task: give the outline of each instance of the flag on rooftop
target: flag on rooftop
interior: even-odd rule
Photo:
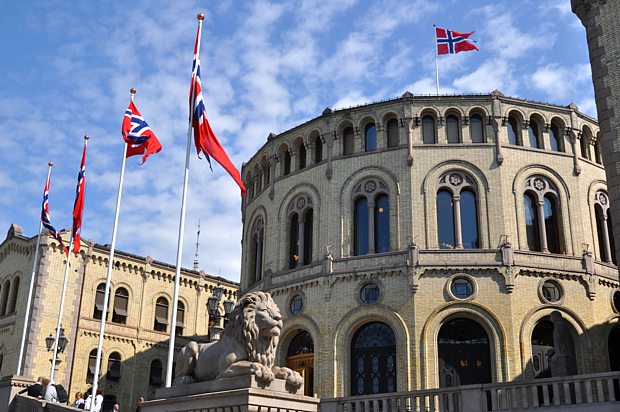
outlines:
[[[126,157],[137,155],[142,155],[142,164],[145,162],[146,158],[152,154],[161,151],[162,147],[159,141],[134,104],[132,99],[124,115],[122,129],[122,133],[124,138],[128,145]]]
[[[474,31],[464,34],[455,31],[437,28],[435,28],[436,32],[436,40],[437,54],[441,55],[446,54],[456,54],[463,51],[479,50],[473,43],[476,42],[468,38],[474,33]]]
[[[85,180],[85,159],[87,143],[87,138],[85,138],[84,150],[79,173],[78,176],[78,181],[76,191],[76,197],[73,212],[73,228],[72,232],[73,242],[73,249],[75,253],[79,253],[81,241],[80,234],[84,204]]]
[[[52,225],[50,220],[49,207],[49,193],[50,181],[51,173],[48,173],[48,176],[45,187],[43,200],[42,205],[41,220],[42,224],[55,239],[61,244],[64,249],[67,256],[69,252],[62,239],[60,235]]]

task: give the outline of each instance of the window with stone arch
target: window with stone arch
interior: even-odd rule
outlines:
[[[541,176],[533,176],[525,180],[523,192],[525,220],[528,246],[529,250],[550,253],[561,253],[563,249],[560,237],[560,229],[559,225],[561,220],[560,214],[559,193],[554,184],[547,179]]]
[[[10,284],[10,280],[6,280],[4,286],[4,292],[2,302],[2,309],[0,313],[0,316],[3,316],[7,314],[7,309],[9,301]]]
[[[600,132],[598,132],[594,142],[594,149],[593,147],[596,164],[597,163],[602,165],[602,155],[600,145]]]
[[[484,131],[485,130],[484,125],[484,116],[478,113],[473,113],[470,117],[470,131],[472,143],[484,143],[485,138]]]
[[[616,264],[615,245],[612,228],[611,217],[609,205],[609,198],[606,192],[600,190],[596,192],[594,199],[594,204],[597,228],[598,241],[599,245],[599,257],[601,261]]]
[[[255,222],[252,228],[251,237],[251,255],[250,270],[249,285],[256,283],[262,279],[262,261],[263,251],[264,229],[264,222],[262,217],[259,217]]]
[[[162,332],[166,332],[168,323],[168,311],[169,307],[168,300],[164,297],[159,297],[156,302],[155,314],[154,325],[154,330]]]
[[[116,289],[114,297],[114,306],[113,313],[112,322],[123,324],[126,324],[127,320],[128,312],[127,314],[128,306],[128,299],[129,295],[127,289],[120,287]]]
[[[375,123],[368,123],[365,127],[365,151],[372,151],[376,150],[376,128]]]
[[[307,152],[306,147],[303,141],[298,145],[298,170],[300,170],[305,168],[307,164]]]
[[[95,305],[93,313],[93,318],[101,320],[103,312],[104,307],[105,293],[105,283],[100,283],[97,287],[96,291],[95,300]],[[108,319],[109,310],[106,310],[106,322]]]
[[[591,160],[590,145],[590,141],[592,137],[592,135],[588,127],[584,126],[581,134],[580,137],[581,157],[585,158],[586,159]]]
[[[307,195],[298,195],[291,203],[287,211],[289,250],[289,268],[291,269],[312,263],[313,222],[313,203],[311,198]]]
[[[398,137],[399,130],[398,119],[393,118],[388,120],[386,125],[387,135],[387,148],[396,147],[399,145],[399,135]]]
[[[541,126],[538,120],[531,116],[528,126],[528,131],[529,143],[530,147],[535,148],[543,148],[542,141]]]
[[[437,143],[436,137],[435,120],[432,115],[425,115],[422,119],[422,135],[424,144],[432,144]]]
[[[446,118],[447,140],[449,144],[456,144],[461,143],[460,134],[460,125],[459,118],[453,114],[449,114]]]
[[[462,171],[450,171],[441,175],[436,186],[437,200],[437,217],[438,239],[440,249],[475,249],[480,247],[477,210],[477,186],[472,177]]]
[[[353,212],[353,247],[354,255],[360,256],[362,255],[388,252],[390,249],[390,228],[389,205],[389,191],[385,182],[377,178],[367,178],[354,187],[352,198]]]
[[[321,162],[322,160],[323,144],[322,140],[320,136],[317,136],[314,141],[315,160],[315,164]]]
[[[565,152],[563,137],[563,132],[562,134],[563,127],[556,121],[552,121],[551,126],[549,130],[549,137],[551,148],[551,150],[561,152]]]
[[[348,127],[346,128],[345,128],[342,135],[343,141],[343,154],[346,155],[353,154],[354,152],[355,145],[354,130],[352,127]]]
[[[10,305],[10,309],[9,309],[8,313],[14,313],[16,310],[17,301],[18,297],[20,283],[20,279],[18,276],[13,282],[13,288]]]
[[[519,118],[515,115],[511,113],[508,118],[506,123],[508,135],[508,140],[509,144],[514,145],[522,145],[521,134],[519,129],[520,122]]]

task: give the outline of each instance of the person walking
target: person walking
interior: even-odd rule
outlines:
[[[101,410],[103,402],[103,390],[101,387],[97,387],[96,395],[93,399],[91,403],[89,411],[93,412],[101,412]]]
[[[82,409],[84,409],[85,400],[84,400],[82,392],[77,392],[75,395],[75,400],[73,404],[72,403],[72,407]]]
[[[59,403],[58,396],[56,389],[53,382],[48,378],[45,378],[43,384],[44,384],[43,399],[46,401],[55,403]]]
[[[37,381],[33,384],[29,386],[25,389],[19,392],[18,391],[18,395],[25,393],[27,393],[27,395],[31,397],[38,398],[43,395],[43,385],[44,377],[40,376],[42,377],[38,377]]]

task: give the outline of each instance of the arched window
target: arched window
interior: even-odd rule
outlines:
[[[284,154],[284,175],[286,175],[290,174],[291,170],[291,156],[288,150],[286,150]]]
[[[91,377],[90,378],[94,377],[96,366],[97,353],[97,349],[93,349],[89,354],[89,360],[87,373],[87,377]],[[100,368],[102,364],[101,360],[102,361],[103,354],[102,352],[100,359]]]
[[[551,127],[549,131],[549,135],[551,148],[554,151],[559,151],[563,152],[562,139],[561,141],[562,135],[560,132],[560,129],[556,123],[552,123]]]
[[[95,300],[95,305],[93,314],[93,318],[101,320],[104,307],[105,289],[105,283],[102,283],[97,286]],[[106,322],[108,319],[108,311],[106,311]]]
[[[476,197],[476,186],[472,178],[463,173],[455,171],[450,171],[441,176],[437,185],[437,211],[438,239],[440,249],[468,249],[479,248]]]
[[[585,126],[581,135],[581,139],[580,143],[581,149],[581,156],[586,159],[590,160],[591,158],[590,149],[590,145],[589,141],[591,137],[591,135],[589,131]]]
[[[20,282],[20,278],[18,277],[14,280],[13,285],[13,291],[12,295],[10,308],[9,313],[13,313],[16,311],[16,307],[19,290]]]
[[[531,119],[528,129],[529,141],[530,147],[535,148],[540,148],[542,147],[539,142],[540,142],[540,131],[539,126],[537,122]]]
[[[162,377],[163,368],[160,360],[156,359],[151,362],[150,369],[149,385],[156,386],[160,386],[164,383]]]
[[[181,336],[183,335],[184,328],[185,312],[185,306],[183,302],[179,300],[178,303],[177,307],[176,324],[176,335]]]
[[[545,178],[538,176],[533,176],[526,180],[524,186],[524,205],[526,229],[528,241],[528,246],[530,250],[555,253],[562,253],[563,249],[561,243],[559,222],[562,220],[559,217],[559,206],[558,202],[559,198],[558,192],[554,185]]]
[[[601,164],[602,164],[602,158],[600,149],[600,145],[599,140],[601,139],[597,137],[597,138],[594,143],[594,151],[595,159],[596,163]]]
[[[515,117],[511,116],[509,116],[507,127],[509,144],[514,145],[518,145],[520,141],[519,136],[518,123]]]
[[[117,380],[121,378],[121,356],[117,351],[109,355],[108,362],[108,378],[113,380]]]
[[[313,221],[313,211],[311,208],[306,214],[305,218],[304,242],[304,260],[303,265],[312,264],[312,253]]]
[[[271,176],[270,171],[270,167],[267,165],[264,170],[265,179],[265,183],[267,186],[270,182],[270,178]]]
[[[435,122],[433,116],[424,116],[422,120],[422,124],[423,144],[432,144],[436,143],[435,132]]]
[[[371,123],[365,126],[365,150],[367,151],[371,151],[376,149],[376,127],[374,123]]]
[[[313,212],[312,207],[313,203],[310,197],[306,195],[300,195],[293,200],[288,209],[287,215],[290,223],[289,234],[289,268],[293,268],[312,263]]]
[[[352,127],[348,127],[344,130],[343,135],[343,151],[344,155],[354,154],[354,131]]]
[[[293,338],[287,351],[286,366],[287,367],[299,373],[304,379],[304,396],[314,396],[313,385],[314,357],[314,345],[311,335],[306,331],[301,331]]]
[[[257,194],[261,192],[262,190],[263,175],[257,169],[257,188],[256,192]]]
[[[289,261],[289,268],[293,269],[298,266],[299,250],[299,218],[297,212],[292,216],[289,235],[290,244]]]
[[[599,248],[599,254],[600,260],[610,263],[616,264],[615,251],[615,245],[612,228],[609,204],[609,199],[606,193],[602,191],[598,191],[595,195],[595,210]]]
[[[399,145],[398,128],[398,123],[397,119],[392,119],[388,121],[387,126],[387,147],[395,147]]]
[[[470,121],[470,128],[472,143],[484,143],[484,138],[483,121],[480,115],[475,114],[471,116]]]
[[[124,288],[118,288],[115,293],[114,300],[114,305],[112,321],[116,323],[126,324],[127,320],[128,300],[128,291]]]
[[[387,185],[382,181],[376,178],[370,178],[361,182],[354,188],[352,203],[354,207],[353,238],[353,253],[356,255],[362,255],[389,252],[390,246],[389,202]]]
[[[262,276],[262,263],[263,249],[264,231],[263,226],[264,226],[262,218],[258,218],[255,223],[252,231],[251,242],[251,255],[252,263],[250,266],[253,271],[250,278],[250,285],[261,280]]]
[[[323,144],[322,140],[320,136],[318,136],[315,140],[315,163],[318,163],[322,161],[322,154]]]
[[[2,309],[0,313],[0,316],[3,316],[7,314],[7,310],[9,301],[10,283],[10,280],[5,281],[4,290],[4,294],[2,302]]]
[[[304,169],[306,166],[306,148],[303,142],[299,145],[299,169]]]
[[[154,326],[154,330],[162,332],[166,332],[168,323],[168,309],[169,307],[167,299],[164,297],[159,297],[156,302],[155,315]]]
[[[553,338],[553,324],[547,316],[539,321],[534,328],[531,338],[532,356],[532,364],[534,371],[534,377],[536,378],[542,375],[541,377],[550,377],[550,372],[549,368],[550,360],[548,354],[548,350],[554,347]]]
[[[447,139],[449,144],[453,144],[460,143],[459,134],[459,123],[457,117],[453,115],[449,115],[446,120],[447,124]]]
[[[371,394],[397,392],[396,370],[397,365],[396,350],[396,341],[394,333],[388,325],[380,322],[372,322],[361,327],[354,335],[351,344],[351,394],[356,396]]]

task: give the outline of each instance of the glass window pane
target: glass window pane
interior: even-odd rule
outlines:
[[[474,193],[467,191],[461,192],[461,225],[463,248],[468,249],[474,249],[479,247],[478,238],[477,216],[476,205],[476,199]]]
[[[545,196],[544,201],[544,211],[545,225],[547,240],[547,247],[551,253],[560,253],[559,239],[558,232],[558,224],[555,203],[555,201],[547,196]]]
[[[398,121],[395,119],[393,119],[388,122],[388,147],[394,147],[398,146]]]
[[[378,286],[373,283],[365,285],[362,289],[361,294],[361,298],[363,302],[368,304],[375,303],[378,299],[380,295],[380,290]]]
[[[306,214],[305,226],[304,235],[304,264],[308,264],[312,263],[312,255],[313,221],[313,210],[309,210]]]
[[[588,138],[586,134],[584,133],[581,138],[581,155],[583,158],[590,159],[589,147]]]
[[[448,143],[452,144],[459,143],[459,138],[458,121],[456,117],[454,116],[448,116],[447,121],[447,135]]]
[[[355,255],[366,255],[368,252],[368,210],[367,199],[364,198],[357,201],[355,208],[354,237],[354,251]]]
[[[315,163],[322,161],[322,141],[320,137],[317,137],[315,140]]]
[[[423,143],[427,144],[431,144],[435,143],[435,130],[434,119],[429,116],[424,117],[422,122],[423,124]]]
[[[482,119],[476,115],[471,117],[470,123],[472,142],[475,143],[483,143],[484,139],[483,138],[483,134]]]
[[[306,167],[306,150],[304,144],[302,143],[299,147],[299,169],[302,169]]]
[[[290,174],[291,170],[291,158],[290,154],[287,149],[284,156],[284,175],[286,175]]]
[[[378,200],[375,207],[375,241],[376,253],[384,253],[389,251],[390,242],[389,231],[389,201],[387,196],[381,196]]]
[[[290,240],[289,262],[289,266],[291,269],[297,267],[299,249],[299,241],[298,237],[299,229],[298,216],[299,215],[295,214],[292,219],[291,224],[290,231],[290,235],[289,242]]]
[[[344,132],[344,153],[345,155],[352,154],[354,151],[354,133],[352,128],[347,128]]]
[[[376,149],[376,128],[374,124],[369,124],[371,125],[366,126],[365,139],[366,151],[371,151]]]
[[[448,191],[440,191],[437,196],[437,209],[438,235],[439,245],[440,249],[454,249],[455,244],[454,231],[454,218],[452,196]]]
[[[550,140],[551,148],[554,151],[559,151],[558,139],[559,135],[557,127],[553,125],[550,130],[549,135]]]
[[[515,119],[511,117],[508,122],[507,127],[508,132],[509,144],[513,145],[517,145],[517,124]]]
[[[550,302],[555,302],[559,301],[561,297],[561,293],[559,288],[555,283],[550,281],[546,281],[543,285],[543,289],[542,289],[544,297]]]
[[[595,211],[597,227],[597,231],[599,247],[599,256],[602,262],[608,260],[607,254],[605,249],[604,230],[604,225],[605,223],[603,219],[603,213],[602,209],[600,205],[596,204],[595,207]]]
[[[469,297],[473,294],[473,287],[471,283],[467,279],[463,278],[459,278],[454,280],[451,286],[451,291],[454,296],[458,299],[465,299]]]
[[[534,148],[538,148],[539,147],[538,142],[538,129],[536,124],[532,122],[528,128],[529,139],[530,147]]]
[[[617,264],[616,260],[616,256],[615,249],[616,251],[615,244],[614,235],[612,222],[611,217],[611,212],[612,211],[608,210],[607,215],[607,220],[608,230],[610,245],[611,257],[612,261],[616,266]]]
[[[538,222],[538,217],[536,209],[536,204],[534,200],[530,194],[524,194],[524,201],[525,217],[527,237],[529,250],[534,251],[540,251],[539,231]]]

